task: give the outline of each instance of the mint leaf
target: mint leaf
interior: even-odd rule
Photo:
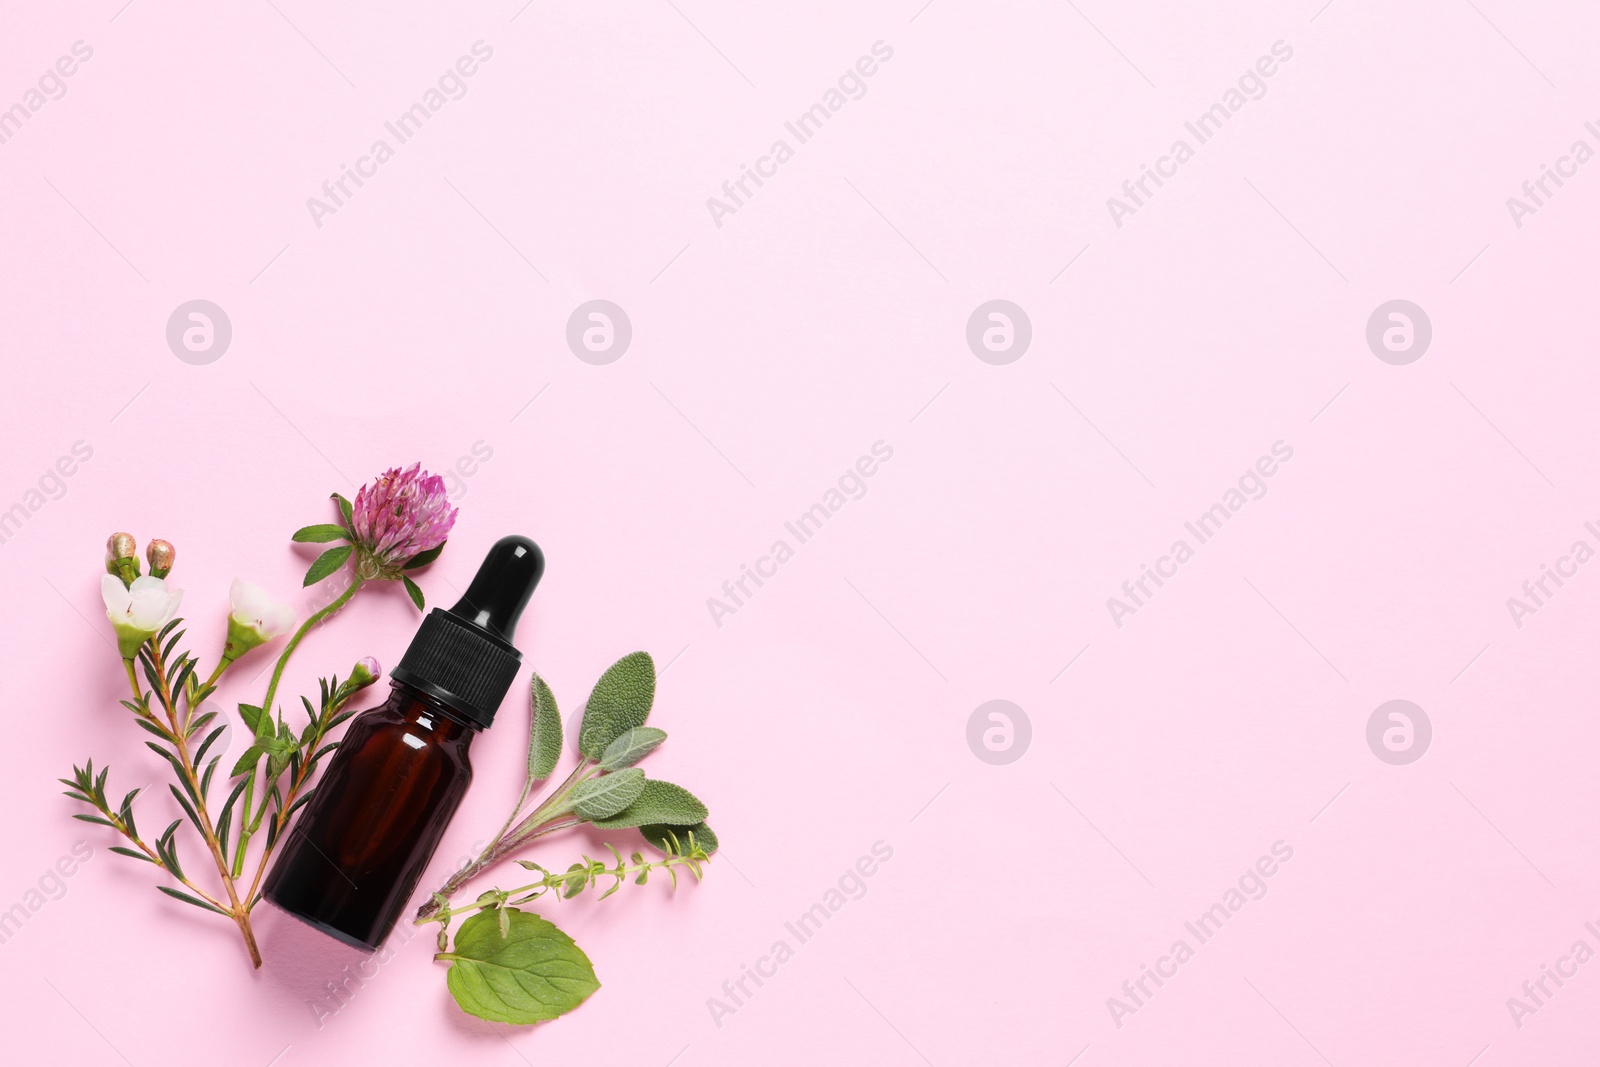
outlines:
[[[669,826],[661,824],[641,825],[639,830],[646,840],[662,852],[671,855],[682,855],[690,851],[689,834],[693,834],[694,845],[709,854],[715,853],[719,845],[717,837],[707,824],[703,822],[690,826]]]
[[[563,740],[563,727],[554,695],[542,678],[535,672],[531,677],[530,698],[530,737],[528,755],[528,773],[531,781],[539,781],[548,777],[560,759]]]
[[[599,762],[601,769],[610,772],[633,766],[660,745],[667,737],[665,731],[650,727],[636,727],[617,737],[605,750]]]
[[[515,909],[489,909],[467,919],[456,934],[454,952],[439,952],[434,959],[451,962],[446,984],[461,1010],[484,1020],[516,1024],[529,1024],[549,1020],[571,1011],[600,987],[589,959],[564,932],[542,917]],[[499,927],[508,919],[509,932],[503,936]]]
[[[313,524],[301,528],[292,535],[291,540],[300,543],[323,543],[338,540],[348,539],[350,533],[343,527],[336,524]]]
[[[644,772],[636,768],[628,768],[615,773],[582,781],[573,790],[571,796],[574,810],[582,819],[593,820],[617,815],[638,799],[646,784]]]
[[[681,786],[659,780],[648,780],[636,800],[620,813],[614,816],[591,820],[595,826],[605,829],[637,827],[652,824],[663,824],[676,827],[687,827],[703,822],[708,812],[706,806]]]
[[[618,737],[629,730],[644,724],[653,702],[655,686],[655,667],[648,653],[640,651],[625,656],[610,667],[597,683],[588,700],[579,732],[579,750],[585,756],[598,761],[608,746]]]
[[[339,570],[350,557],[354,547],[348,544],[327,550],[316,559],[308,570],[303,581],[303,586],[313,585]]]

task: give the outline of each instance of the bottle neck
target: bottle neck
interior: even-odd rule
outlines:
[[[481,726],[459,710],[405,682],[392,680],[389,704],[402,717],[413,723],[420,729],[431,732],[436,740],[445,741],[470,738],[481,730]]]

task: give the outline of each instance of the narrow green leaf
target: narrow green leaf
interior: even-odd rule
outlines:
[[[584,780],[574,788],[571,796],[575,812],[582,818],[590,821],[617,815],[638,799],[646,784],[645,773],[637,768],[627,768],[618,772]]]
[[[406,591],[419,611],[425,610],[425,597],[419,586],[409,577],[402,575],[402,581]]]
[[[142,852],[121,846],[110,846],[109,850],[114,853],[128,857],[137,860],[160,866],[158,862]]]
[[[528,775],[533,782],[541,781],[550,775],[559,761],[563,742],[563,726],[553,694],[540,675],[533,673],[530,687],[530,737],[528,753]]]
[[[228,725],[224,724],[209,733],[195,752],[193,759],[195,764],[199,765],[204,763],[207,752],[212,746],[228,729]]]
[[[339,540],[348,539],[350,533],[344,527],[336,524],[313,524],[301,528],[292,535],[291,540],[300,543],[324,543]]]
[[[350,557],[353,552],[353,546],[347,544],[330,549],[318,556],[307,572],[303,581],[303,586],[313,585],[339,570]]]
[[[331,499],[335,500],[346,525],[353,527],[353,508],[351,502],[339,493],[331,494]]]
[[[628,654],[607,669],[590,694],[580,727],[579,750],[585,756],[598,761],[612,741],[629,730],[644,725],[653,703],[656,675],[653,661],[648,653],[640,651]]]
[[[174,898],[193,905],[202,909],[226,916],[227,912],[215,907],[208,903],[195,897],[166,886],[156,886],[158,890]]]
[[[636,727],[617,737],[605,750],[599,762],[601,770],[614,771],[633,766],[659,746],[667,737],[665,731],[651,727]]]
[[[510,930],[502,937],[499,916],[480,911],[464,922],[456,935],[454,951],[437,954],[437,958],[452,963],[447,976],[448,988],[459,1007],[468,1014],[491,1021],[525,1025],[553,1019],[573,1010],[600,987],[589,959],[568,936],[543,917],[515,909],[502,909]]]
[[[692,826],[706,820],[707,807],[685,789],[672,783],[659,780],[649,780],[645,784],[640,796],[618,815],[592,820],[594,825],[603,829],[636,827],[653,824],[663,824],[671,826]]]

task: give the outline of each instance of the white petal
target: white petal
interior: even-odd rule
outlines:
[[[292,628],[298,615],[290,604],[276,604],[271,606],[263,616],[264,631],[274,637],[285,633]]]
[[[125,615],[131,602],[131,593],[119,578],[108,573],[102,576],[102,595],[109,616]]]
[[[231,613],[241,619],[252,620],[260,617],[267,606],[271,604],[271,599],[264,588],[241,578],[235,578],[230,588],[230,597]]]

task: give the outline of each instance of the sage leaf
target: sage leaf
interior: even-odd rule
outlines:
[[[342,526],[335,524],[313,524],[301,528],[293,534],[291,540],[298,543],[323,543],[339,540],[348,539],[350,533]]]
[[[689,834],[693,834],[694,845],[704,850],[708,855],[715,853],[719,845],[717,837],[707,824],[701,822],[691,826],[670,826],[659,824],[643,825],[639,827],[640,832],[651,844],[664,853],[671,855],[682,855],[689,851]]]
[[[627,808],[639,798],[646,785],[644,772],[636,768],[628,768],[618,772],[584,780],[574,787],[571,795],[574,811],[582,818],[591,821],[617,815]]]
[[[579,751],[587,758],[599,760],[608,746],[618,737],[629,730],[644,725],[653,702],[656,678],[654,662],[647,652],[639,651],[625,656],[607,669],[590,694],[579,731]]]
[[[652,727],[635,727],[617,737],[605,750],[599,762],[601,769],[610,772],[633,766],[660,745],[666,738],[666,732]]]
[[[339,570],[350,557],[354,550],[353,546],[346,544],[325,551],[314,561],[304,577],[303,586],[313,585]]]
[[[530,737],[528,755],[528,772],[530,781],[541,781],[551,774],[560,758],[563,740],[563,727],[554,695],[542,678],[535,672],[531,678],[530,697]]]
[[[682,827],[693,826],[704,821],[708,812],[707,807],[684,788],[668,782],[653,779],[646,782],[638,798],[620,813],[614,816],[591,820],[595,826],[604,829],[637,827],[654,824]]]
[[[542,917],[515,909],[499,909],[510,926],[507,935],[500,932],[501,917],[481,911],[465,921],[457,932],[453,952],[441,952],[434,958],[451,963],[446,982],[453,997],[463,1012],[485,1020],[515,1024],[530,1024],[553,1019],[574,1009],[600,987],[589,959],[564,932]]]

